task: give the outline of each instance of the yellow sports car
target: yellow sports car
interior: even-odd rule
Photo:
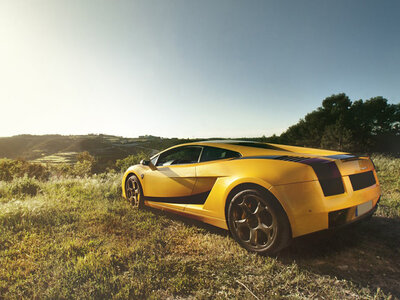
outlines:
[[[149,160],[128,168],[123,177],[123,196],[135,206],[139,207],[148,206],[181,214],[229,230],[238,243],[250,251],[272,254],[286,246],[292,238],[321,230],[338,227],[372,215],[380,198],[381,191],[373,163],[368,157],[360,157],[341,152],[256,142],[228,140],[189,143],[172,147],[157,154]]]

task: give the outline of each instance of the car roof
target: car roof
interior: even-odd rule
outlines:
[[[228,139],[226,140],[208,140],[188,143],[177,145],[172,148],[183,146],[188,146],[192,145],[193,146],[197,145],[202,146],[218,147],[223,148],[229,150],[236,151],[244,155],[262,154],[268,152],[274,152],[279,151],[288,152],[288,150],[280,146],[282,145],[276,145],[272,144],[253,141],[237,140],[232,140]]]
[[[174,148],[185,146],[203,146],[216,147],[238,152],[244,157],[251,156],[279,155],[283,156],[290,155],[304,155],[313,157],[318,156],[322,156],[342,154],[348,154],[348,153],[329,150],[318,149],[312,148],[307,148],[296,146],[292,146],[279,144],[267,143],[252,141],[240,140],[226,139],[222,140],[220,139],[218,140],[209,140],[193,142],[176,145],[164,150],[153,156],[154,157],[159,154]]]

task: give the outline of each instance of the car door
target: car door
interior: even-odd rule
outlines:
[[[214,184],[218,177],[223,177],[229,174],[228,170],[224,164],[219,162],[227,161],[231,159],[241,157],[240,153],[233,151],[221,148],[206,146],[203,149],[199,163],[196,167],[196,182],[193,190],[193,194],[206,194],[210,192]]]
[[[176,203],[185,204],[187,199],[191,196],[196,179],[195,166],[198,162],[202,148],[199,146],[181,146],[161,153],[155,162],[156,169],[145,171],[142,181],[144,188],[144,196],[147,201],[152,201],[170,203]]]

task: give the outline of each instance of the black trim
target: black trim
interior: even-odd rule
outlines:
[[[349,208],[330,212],[328,214],[328,218],[329,230],[333,230],[341,228],[347,226],[351,224],[358,223],[361,221],[366,219],[374,214],[378,207],[381,197],[379,197],[377,202],[375,206],[368,212],[360,216],[358,216],[351,220],[347,221],[347,216],[350,210],[351,210],[356,208],[354,206]]]
[[[144,200],[147,201],[158,202],[165,203],[186,204],[204,204],[210,192],[211,191],[207,191],[202,193],[188,196],[176,197],[154,197],[144,196]]]
[[[372,170],[367,172],[359,173],[357,174],[349,175],[350,180],[354,191],[360,190],[373,185],[376,184],[376,181]]]
[[[344,187],[341,175],[339,170],[335,162],[323,159],[316,158],[312,158],[307,160],[302,161],[301,163],[309,165],[312,167],[317,176],[325,197],[326,196],[330,196],[344,193]]]
[[[305,160],[306,160],[310,159],[307,157],[291,156],[282,156],[275,158],[278,160],[288,161],[295,162],[301,162]]]
[[[281,155],[268,155],[266,156],[256,156],[240,157],[236,159],[276,159],[283,156]]]

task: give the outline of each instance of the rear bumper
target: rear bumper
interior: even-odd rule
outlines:
[[[354,212],[357,206],[331,212],[328,215],[328,220],[329,228],[327,229],[337,229],[355,223],[357,223],[372,216],[378,208],[378,204],[380,200],[380,197],[377,202],[373,208],[369,211],[361,215],[356,217],[354,216]]]
[[[375,184],[366,188],[354,191],[351,186],[349,178],[343,177],[345,192],[339,195],[335,195],[326,197],[323,194],[318,181],[299,183],[281,186],[272,187],[270,190],[281,203],[288,217],[292,231],[292,236],[295,237],[326,229],[335,228],[349,224],[365,218],[374,213],[381,195],[380,184]],[[371,209],[359,215],[356,212],[357,207],[366,203],[371,202]]]

